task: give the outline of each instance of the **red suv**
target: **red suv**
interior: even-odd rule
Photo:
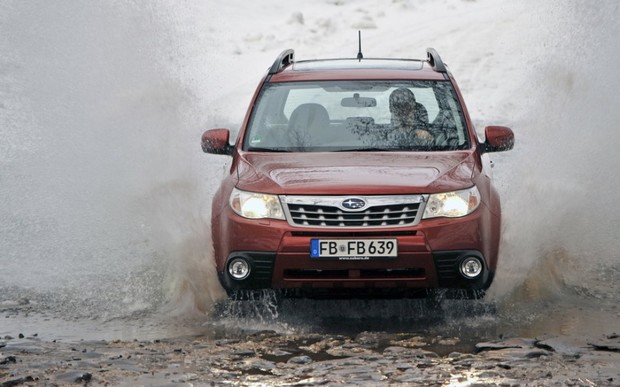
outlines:
[[[229,129],[210,129],[202,135],[203,152],[233,156],[230,172],[224,179],[212,202],[212,235],[216,265],[221,283],[230,295],[257,289],[281,289],[286,294],[316,296],[411,296],[427,293],[429,289],[452,289],[467,297],[480,297],[492,282],[497,267],[501,217],[500,199],[491,182],[490,163],[482,154],[512,149],[515,140],[512,130],[502,126],[485,127],[486,141],[479,142],[455,79],[434,49],[428,48],[426,60],[398,59],[343,59],[295,61],[293,49],[280,54],[258,86],[234,145],[229,144]]]

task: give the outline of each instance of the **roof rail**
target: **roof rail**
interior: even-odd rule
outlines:
[[[268,72],[270,74],[275,74],[281,71],[285,66],[294,63],[294,49],[287,49],[282,52],[276,59],[271,67]]]
[[[438,53],[434,48],[427,48],[427,56],[429,64],[433,67],[434,70],[441,73],[447,73],[447,69],[444,63]]]

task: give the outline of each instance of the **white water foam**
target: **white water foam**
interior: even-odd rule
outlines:
[[[187,86],[183,73],[183,45],[176,39],[185,38],[163,5],[120,2],[95,4],[69,1],[55,3],[33,2],[3,2],[0,6],[1,23],[0,44],[0,80],[2,145],[0,149],[0,248],[2,301],[27,299],[66,318],[79,317],[117,318],[156,309],[167,302],[192,298],[193,309],[203,310],[222,294],[211,266],[208,222],[210,199],[227,161],[222,160],[205,161],[200,152],[200,131],[209,114],[197,114],[203,97]]]

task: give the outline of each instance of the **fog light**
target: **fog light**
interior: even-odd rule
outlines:
[[[238,280],[242,280],[248,277],[250,273],[250,265],[245,259],[241,258],[234,258],[229,262],[228,267],[228,272],[234,279]]]
[[[473,279],[481,274],[483,269],[483,265],[481,261],[478,257],[468,257],[463,259],[460,265],[460,271],[463,276],[469,279]]]

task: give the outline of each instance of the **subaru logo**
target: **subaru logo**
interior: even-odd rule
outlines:
[[[351,210],[356,210],[364,208],[366,206],[366,202],[362,199],[358,198],[349,198],[345,200],[344,200],[341,204],[343,208]]]

